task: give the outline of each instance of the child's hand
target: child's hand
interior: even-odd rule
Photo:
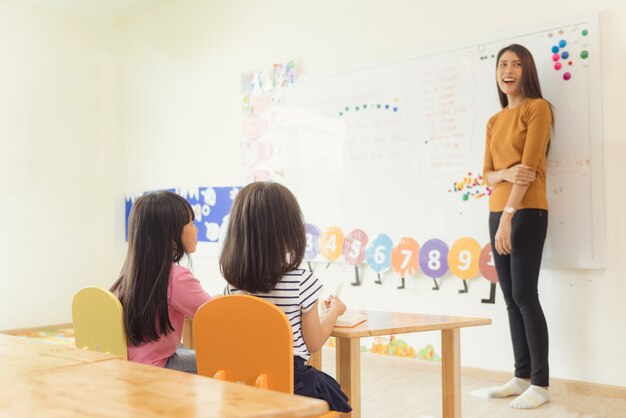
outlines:
[[[324,301],[325,307],[326,305],[327,312],[330,311],[334,312],[339,316],[343,314],[346,310],[346,305],[338,298],[335,296],[331,295]]]

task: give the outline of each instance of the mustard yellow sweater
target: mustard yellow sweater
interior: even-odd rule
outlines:
[[[485,174],[488,172],[502,170],[521,163],[536,171],[537,175],[535,180],[531,183],[518,209],[531,208],[548,209],[548,205],[546,193],[546,152],[550,137],[552,115],[549,103],[542,99],[531,99],[512,109],[505,108],[491,117],[487,125],[486,141],[483,176],[487,182]],[[489,202],[489,210],[493,212],[502,211],[507,203],[513,184],[504,181],[494,185]]]

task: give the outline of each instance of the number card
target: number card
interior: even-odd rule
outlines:
[[[308,262],[314,260],[319,253],[319,245],[320,231],[318,227],[310,223],[306,223],[305,225],[306,243],[305,254],[305,258]]]
[[[479,268],[482,275],[489,281],[494,284],[498,282],[498,278],[497,273],[495,266],[491,244],[487,243],[481,252],[479,262]]]
[[[479,261],[481,250],[480,244],[475,239],[467,237],[463,237],[455,242],[450,249],[448,256],[448,262],[451,273],[464,280],[468,280],[473,278],[479,273]]]
[[[346,236],[343,245],[343,255],[347,263],[355,266],[363,263],[365,259],[365,251],[368,241],[367,235],[363,230],[355,229]]]
[[[391,262],[393,270],[400,276],[404,278],[413,275],[418,270],[419,264],[419,245],[413,238],[407,237],[403,237],[397,245],[392,249],[391,256]]]
[[[439,239],[431,239],[426,241],[422,247],[419,254],[419,264],[421,269],[424,273],[427,276],[434,279],[442,277],[448,270],[448,254],[449,250],[447,244],[443,241]]]
[[[319,246],[320,253],[329,261],[334,261],[341,255],[343,246],[344,236],[342,230],[336,226],[325,228],[320,235]]]
[[[390,268],[391,262],[391,253],[393,245],[393,242],[389,236],[385,234],[380,234],[367,246],[366,253],[366,260],[367,264],[371,269],[380,274],[385,272]]]

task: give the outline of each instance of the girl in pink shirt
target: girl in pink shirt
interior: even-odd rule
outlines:
[[[183,256],[194,252],[197,244],[197,229],[194,223],[194,213],[188,201],[173,192],[161,191],[143,195],[135,203],[131,211],[128,228],[128,251],[120,276],[110,290],[119,297],[124,310],[124,317],[128,346],[128,360],[189,372],[197,373],[195,351],[186,349],[180,344],[185,316],[194,317],[198,308],[210,299],[199,282],[188,269],[177,265]]]

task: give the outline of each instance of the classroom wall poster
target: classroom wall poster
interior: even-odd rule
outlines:
[[[165,190],[176,193],[185,198],[190,204],[194,211],[195,219],[195,224],[198,229],[198,242],[217,243],[221,242],[224,236],[232,203],[241,186],[226,186],[224,187],[208,187],[186,188],[164,189]],[[133,203],[144,193],[136,195],[126,196],[125,201],[125,221],[126,239],[128,239],[128,222]]]

